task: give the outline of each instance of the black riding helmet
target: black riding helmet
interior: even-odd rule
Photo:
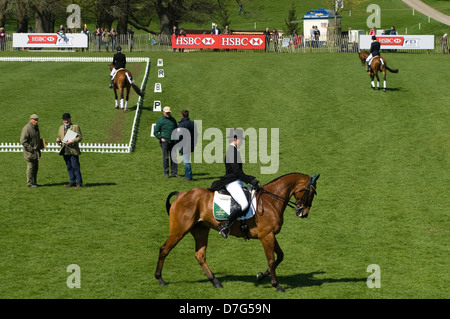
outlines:
[[[116,49],[117,51],[121,51],[122,50],[121,46],[117,46]]]

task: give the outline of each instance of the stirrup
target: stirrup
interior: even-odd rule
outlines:
[[[219,234],[226,239],[228,236],[230,232],[230,227],[228,221],[226,221],[220,225],[219,228]]]

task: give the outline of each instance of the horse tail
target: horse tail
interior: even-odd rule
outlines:
[[[171,192],[168,196],[166,200],[166,210],[168,215],[169,215],[171,206],[170,200],[173,195],[178,196],[179,194],[179,192],[178,191],[175,191]]]
[[[131,85],[134,90],[139,96],[144,97],[145,93],[145,91],[141,91],[139,87],[133,83],[131,83]]]
[[[400,71],[397,69],[391,69],[386,65],[388,64],[384,64],[384,65],[386,68],[386,69],[392,73],[397,73]]]

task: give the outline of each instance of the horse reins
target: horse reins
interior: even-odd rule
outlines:
[[[261,187],[258,192],[257,197],[258,195],[258,201],[260,201],[261,205],[261,211],[260,215],[263,215],[264,211],[264,206],[261,197],[263,193],[266,193],[270,195],[276,199],[281,201],[291,208],[295,209],[297,211],[298,207],[297,206],[302,203],[306,204],[306,201],[309,196],[311,190],[311,186],[313,189],[313,193],[317,195],[317,193],[314,186],[311,184],[312,178],[310,178],[310,179],[307,186],[293,193],[291,197],[298,193],[305,191],[304,192],[304,193],[300,199],[295,202],[294,202],[289,199],[285,199],[280,196],[268,191]],[[311,207],[313,203],[310,203],[309,207]]]

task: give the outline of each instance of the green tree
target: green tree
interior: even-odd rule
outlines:
[[[286,36],[288,36],[292,35],[294,31],[298,31],[299,22],[297,22],[296,11],[295,7],[294,2],[292,2],[290,10],[289,10],[287,19],[285,21],[284,32]]]

